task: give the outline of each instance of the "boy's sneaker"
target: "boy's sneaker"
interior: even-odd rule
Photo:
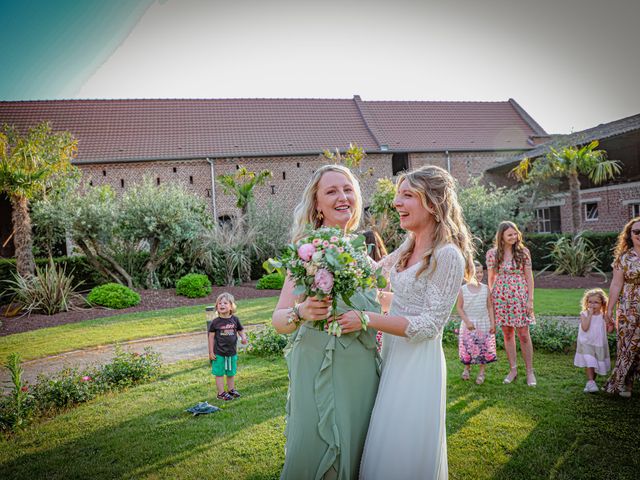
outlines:
[[[229,393],[225,391],[217,395],[217,399],[225,401],[229,401],[234,399],[234,397]]]
[[[237,398],[241,397],[241,395],[236,389],[232,389],[228,391],[228,394],[232,396],[233,398]]]
[[[595,381],[591,380],[588,380],[586,384],[584,391],[586,393],[594,393],[599,391],[599,389]]]

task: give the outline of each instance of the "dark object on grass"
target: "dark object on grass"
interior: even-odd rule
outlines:
[[[188,412],[193,414],[194,417],[199,415],[213,413],[220,410],[218,407],[211,405],[206,401],[200,402],[193,407],[186,410]]]

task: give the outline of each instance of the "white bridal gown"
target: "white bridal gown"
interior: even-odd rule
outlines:
[[[459,249],[452,243],[436,248],[430,268],[416,279],[415,275],[421,264],[417,263],[401,272],[391,269],[391,282],[394,292],[390,315],[404,316],[409,322],[405,337],[383,334],[383,361],[381,378],[362,457],[360,478],[364,480],[387,480],[448,479],[445,414],[446,410],[446,366],[442,345],[442,330],[448,320],[463,280],[464,270],[464,259]],[[381,262],[385,268],[396,262],[398,256],[393,254]]]

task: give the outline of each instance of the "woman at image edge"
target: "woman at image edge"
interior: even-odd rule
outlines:
[[[365,480],[378,479],[447,479],[448,475],[445,417],[446,407],[446,365],[442,348],[442,330],[448,320],[464,277],[469,280],[474,275],[473,252],[470,233],[462,217],[455,190],[454,180],[444,169],[428,165],[398,178],[398,187],[394,205],[399,213],[402,228],[409,232],[408,241],[381,262],[383,268],[391,268],[390,277],[394,293],[389,316],[367,311],[370,327],[384,331],[382,356],[383,360],[381,379],[362,458],[360,477]],[[362,328],[358,312],[349,311],[338,318],[344,333]]]

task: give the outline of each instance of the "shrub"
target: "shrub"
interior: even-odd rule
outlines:
[[[140,354],[133,352],[125,352],[117,345],[115,356],[111,363],[104,365],[96,375],[97,380],[110,386],[110,388],[117,387],[121,388],[129,386],[154,378],[158,373],[161,367],[160,356],[158,353],[152,351],[149,347],[145,348],[144,353]]]
[[[527,225],[532,219],[532,212],[528,205],[522,201],[526,194],[528,187],[511,188],[507,187],[498,187],[493,184],[483,185],[481,177],[476,177],[470,181],[468,185],[458,190],[458,197],[466,221],[473,235],[484,245],[489,245],[493,239],[500,223],[505,220],[509,220],[523,227]]]
[[[20,356],[13,352],[6,361],[5,366],[9,371],[11,376],[11,390],[8,396],[0,398],[0,430],[12,430],[24,426],[32,416],[34,408],[33,397],[29,392],[28,387],[22,379],[23,370],[21,365]]]
[[[248,333],[249,345],[246,350],[251,354],[264,356],[273,355],[281,355],[288,342],[287,336],[282,334],[277,333],[273,327],[269,326],[268,327],[259,331],[252,331]]]
[[[36,276],[24,278],[16,274],[13,279],[7,282],[9,292],[13,294],[13,300],[27,313],[40,312],[50,315],[60,312],[73,310],[86,303],[83,297],[75,289],[80,284],[74,285],[73,276],[66,275],[65,268],[57,265],[53,261],[42,269],[36,266]]]
[[[395,185],[389,178],[382,178],[377,180],[376,185],[376,189],[372,197],[369,209],[368,227],[372,228],[379,233],[385,245],[390,252],[396,249],[402,242],[405,236],[404,231],[400,227],[399,215],[393,204],[395,193]]]
[[[65,408],[91,400],[99,393],[106,389],[105,387],[95,382],[96,374],[92,371],[80,371],[76,369],[67,368],[59,372],[52,376],[40,375],[36,384],[33,388],[33,394],[39,410],[46,411]]]
[[[284,282],[284,277],[280,274],[276,272],[271,274],[265,275],[259,280],[256,286],[257,289],[269,289],[278,290],[282,289]]]
[[[114,283],[110,283],[93,288],[87,297],[87,301],[92,304],[114,309],[119,309],[126,308],[137,305],[141,300],[139,294],[125,286]]]
[[[59,267],[64,269],[67,274],[72,280],[72,285],[77,288],[81,285],[84,288],[92,288],[100,283],[100,275],[90,266],[85,257],[81,255],[67,257],[58,257],[53,259],[54,263]],[[15,264],[15,259],[0,259],[0,304],[10,299],[10,292],[5,288],[6,282],[12,280],[17,272]],[[43,268],[51,263],[49,258],[39,258],[35,260],[37,267]]]
[[[562,352],[567,353],[575,349],[577,337],[577,326],[568,324],[565,322],[544,318],[538,318],[536,324],[530,327],[530,332],[532,343],[534,348],[544,350],[550,352]]]
[[[586,239],[583,233],[578,233],[574,238],[561,237],[551,244],[552,249],[548,257],[551,258],[555,267],[555,272],[559,274],[567,274],[571,276],[583,276],[595,270],[604,273],[597,267],[598,261],[596,253],[592,246],[591,242]]]
[[[102,366],[83,370],[67,368],[53,375],[40,375],[35,385],[31,389],[22,382],[22,370],[18,354],[11,354],[6,366],[12,373],[13,388],[11,395],[0,397],[0,429],[11,431],[24,424],[36,412],[49,413],[91,400],[100,393],[122,389],[151,379],[159,373],[161,365],[158,354],[148,348],[141,354],[123,351],[120,347],[116,347],[116,354],[111,362]]]
[[[551,266],[552,262],[549,256],[552,248],[551,245],[560,238],[566,237],[568,235],[547,233],[524,233],[524,243],[531,253],[532,267],[533,271],[540,271]]]
[[[574,350],[577,338],[577,326],[548,318],[538,316],[536,324],[530,327],[530,332],[532,343],[534,348],[550,352],[562,352],[566,353]],[[458,339],[458,331],[460,324],[459,318],[455,317],[444,326],[443,337],[443,344],[451,346],[457,345]],[[496,328],[496,343],[498,350],[504,349],[504,338],[500,327]]]
[[[613,253],[619,232],[604,233],[587,231],[583,233],[584,238],[591,242],[595,251],[598,262],[597,267],[604,272],[610,272],[612,269],[613,257]]]
[[[212,290],[211,282],[206,275],[193,273],[184,276],[177,281],[176,286],[176,294],[179,295],[194,298],[204,297],[210,294]]]
[[[284,246],[288,244],[290,240],[290,232],[292,221],[292,216],[287,211],[272,204],[268,203],[265,207],[256,208],[255,204],[251,204],[248,211],[246,223],[255,229],[255,242],[257,247],[257,253],[253,256],[251,268],[251,278],[258,279],[265,273],[262,267],[263,262],[269,258],[275,258],[280,255]]]

